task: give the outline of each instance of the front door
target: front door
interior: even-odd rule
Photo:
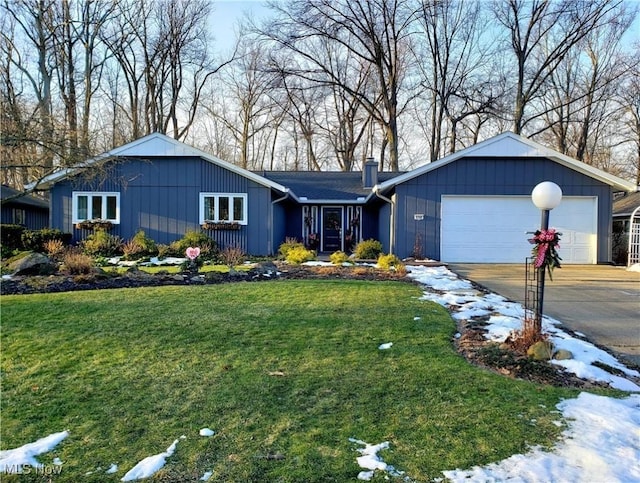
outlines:
[[[334,252],[342,249],[342,231],[343,207],[322,207],[322,239],[321,250],[325,252]]]

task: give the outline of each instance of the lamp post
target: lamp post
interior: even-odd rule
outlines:
[[[550,211],[558,206],[562,199],[562,189],[556,184],[549,181],[544,181],[535,186],[531,194],[532,200],[535,206],[542,211],[541,224],[541,231],[547,231],[549,227],[549,215]],[[535,316],[535,330],[538,335],[541,331],[541,323],[543,311],[543,307],[545,283],[545,266],[543,265],[537,269],[538,289],[538,293]]]

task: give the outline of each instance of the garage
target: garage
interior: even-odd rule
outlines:
[[[522,263],[530,253],[532,247],[527,240],[540,225],[541,212],[532,204],[530,196],[477,196],[443,195],[441,199],[441,260],[446,262],[483,263]],[[597,262],[597,198],[588,196],[565,196],[558,207],[550,213],[550,227],[554,227],[562,234],[558,252],[564,263],[571,264],[593,264]]]

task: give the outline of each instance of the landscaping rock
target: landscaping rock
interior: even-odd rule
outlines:
[[[279,271],[274,263],[270,261],[262,262],[257,264],[253,270],[259,275],[264,276],[269,276],[274,275]]]
[[[554,353],[553,358],[556,360],[569,360],[574,358],[574,357],[571,351],[563,349],[560,349]]]
[[[53,262],[44,254],[34,252],[30,252],[23,257],[10,264],[8,268],[15,275],[46,275],[55,273],[57,269],[57,264]]]
[[[537,361],[547,361],[552,358],[553,350],[553,346],[551,342],[547,341],[539,341],[532,345],[527,351],[527,355],[533,359]]]

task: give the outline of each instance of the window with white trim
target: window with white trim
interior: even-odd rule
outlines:
[[[199,222],[201,224],[209,222],[220,223],[238,223],[242,225],[246,225],[248,219],[247,194],[239,193],[200,193]]]
[[[77,223],[89,220],[107,220],[115,224],[120,223],[120,193],[116,192],[72,192],[72,222]]]

